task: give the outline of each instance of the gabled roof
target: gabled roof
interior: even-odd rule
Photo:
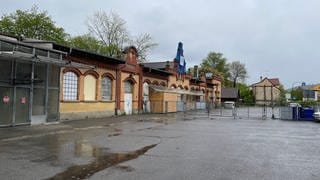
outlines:
[[[239,90],[236,88],[222,88],[221,91],[221,98],[239,98]]]
[[[172,73],[170,72],[159,69],[152,68],[148,67],[146,67],[142,65],[143,66],[141,66],[144,72],[151,72],[157,74],[159,74],[167,76],[172,75]]]
[[[261,83],[266,80],[270,82],[273,86],[279,86],[280,84],[280,82],[278,78],[270,78],[270,79],[266,77],[266,78],[263,79],[257,83],[252,84],[251,86],[255,86]]]
[[[303,85],[305,86],[300,86],[301,89],[306,90],[313,90],[314,85]]]
[[[161,70],[165,69],[167,64],[169,64],[169,67],[172,68],[174,67],[174,62],[170,61],[165,61],[163,62],[153,62],[141,63],[139,63],[145,67],[148,67],[154,69],[161,69]]]
[[[280,85],[280,82],[278,78],[274,78],[270,79],[267,78],[272,84],[276,86]]]
[[[101,61],[106,63],[121,64],[125,64],[125,60],[112,57],[100,54],[93,52],[89,52],[89,51],[77,48],[75,48],[68,46],[60,44],[54,43],[53,44],[53,49],[59,50],[62,51],[67,52],[72,56],[77,56],[91,58],[98,60],[102,60]]]

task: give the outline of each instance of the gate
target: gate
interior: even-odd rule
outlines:
[[[1,98],[0,109],[0,113],[2,117],[0,119],[0,126],[6,126],[13,125],[26,124],[30,123],[30,90],[29,88],[17,87],[0,87],[0,94]]]
[[[124,100],[125,98],[124,103],[125,104],[124,108],[126,115],[128,115],[132,114],[132,94],[128,93],[125,93],[124,96]]]
[[[231,117],[245,119],[279,119],[280,117],[280,107],[262,106],[237,106],[234,108],[227,108],[222,106],[218,106],[210,110],[210,115],[215,116],[227,117]]]

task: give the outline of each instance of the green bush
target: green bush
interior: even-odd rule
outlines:
[[[297,101],[297,103],[298,103],[303,107],[312,107],[317,105],[319,103],[316,101],[310,100],[308,101]]]

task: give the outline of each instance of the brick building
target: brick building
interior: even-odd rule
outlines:
[[[32,109],[36,110],[38,106],[34,105],[29,107],[29,111],[25,114],[23,122],[28,124],[33,119],[41,119],[40,123],[48,122],[50,118],[56,120],[66,120],[103,117],[115,115],[139,113],[162,113],[182,111],[204,108],[206,101],[215,104],[220,104],[221,92],[221,79],[215,76],[207,77],[202,76],[194,78],[191,74],[181,73],[181,64],[176,58],[170,61],[143,63],[138,63],[138,57],[137,48],[130,46],[124,50],[123,58],[119,59],[51,42],[28,39],[24,39],[21,41],[15,40],[14,45],[16,47],[20,44],[24,47],[34,48],[33,52],[39,52],[39,57],[44,55],[49,58],[42,61],[49,70],[45,73],[47,82],[43,88],[47,89],[43,95],[44,103],[41,107],[45,108],[43,116],[37,116],[32,114]],[[38,87],[34,80],[29,82],[27,89]],[[10,122],[0,122],[0,125],[4,125],[19,124],[9,119]],[[30,67],[34,66],[38,67],[31,57],[31,59],[23,62],[30,62]],[[28,99],[34,97],[40,97],[39,93],[35,94],[28,93]],[[57,75],[55,79],[50,68],[52,66],[56,67],[54,73]],[[0,82],[0,90],[7,86],[2,82]],[[3,62],[10,62],[5,59],[9,59],[2,54]],[[1,97],[8,97],[5,90]],[[6,105],[6,98],[3,98],[2,104]],[[4,75],[2,79],[11,79]],[[36,57],[37,54],[31,53],[32,57]],[[56,81],[56,86],[49,86]],[[58,59],[55,59],[54,54],[57,54]],[[183,58],[184,68],[186,64]],[[52,106],[54,102],[56,102],[56,106]],[[8,84],[8,89],[12,86]],[[39,102],[34,99],[33,102]],[[16,112],[12,113],[17,116]]]

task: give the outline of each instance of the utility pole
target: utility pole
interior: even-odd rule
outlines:
[[[272,105],[271,103],[272,109],[272,119],[275,119],[274,114],[274,105],[273,92],[273,85],[271,85],[271,101]]]
[[[266,86],[265,85],[263,86],[264,96],[263,110],[262,119],[265,120],[266,118]]]

